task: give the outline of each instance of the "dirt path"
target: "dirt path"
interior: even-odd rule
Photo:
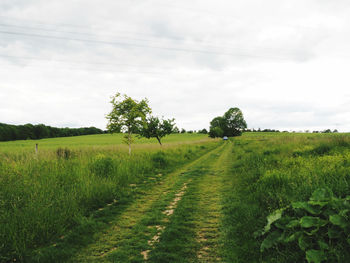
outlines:
[[[228,163],[228,158],[227,158],[231,151],[231,144],[228,144],[211,168],[210,172],[205,175],[199,185],[199,190],[200,188],[198,207],[199,207],[197,223],[197,239],[199,243],[199,248],[197,255],[198,262],[222,262],[220,256],[221,247],[220,243],[221,223],[222,214],[221,193],[223,185],[223,174],[227,172]]]
[[[190,172],[189,177],[191,181],[187,185],[187,191],[183,195],[169,221],[165,226],[159,238],[159,242],[149,254],[149,262],[180,262],[184,263],[189,262],[222,262],[221,257],[221,228],[220,230],[222,216],[221,193],[223,186],[223,174],[228,172],[228,157],[231,152],[232,144],[229,142],[218,151],[211,154],[206,161],[197,166]]]
[[[143,262],[149,258],[149,254],[158,244],[166,228],[177,209],[180,202],[188,190],[188,185],[192,183],[193,171],[197,171],[198,167],[204,166],[217,155],[221,152],[224,146],[220,146],[179,170],[169,175],[156,186],[149,191],[146,191],[143,196],[127,208],[110,223],[111,227],[94,237],[94,242],[83,248],[71,258],[70,262]]]

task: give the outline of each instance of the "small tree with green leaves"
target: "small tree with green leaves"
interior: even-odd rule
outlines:
[[[142,128],[140,131],[140,135],[144,137],[149,139],[152,138],[156,138],[158,141],[160,145],[162,145],[161,140],[163,137],[172,133],[174,128],[175,122],[174,124],[174,119],[170,119],[166,120],[157,118],[152,116],[147,119]]]
[[[131,154],[131,145],[133,142],[133,133],[138,132],[142,127],[146,119],[147,115],[151,113],[151,109],[148,104],[148,100],[144,99],[140,101],[135,100],[128,96],[117,93],[116,95],[111,97],[112,111],[105,117],[108,119],[108,123],[107,127],[108,131],[112,133],[117,132],[125,132],[124,141],[129,147],[129,154]]]

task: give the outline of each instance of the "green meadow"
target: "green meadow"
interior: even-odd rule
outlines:
[[[210,139],[206,135],[192,134],[178,134],[165,137],[163,147],[154,140],[136,139],[131,156],[122,141],[122,136],[109,134],[0,143],[0,262],[18,261],[29,262],[346,262],[350,248],[347,242],[350,218],[346,208],[341,210],[342,221],[334,221],[338,206],[325,211],[326,199],[312,204],[319,207],[307,207],[314,215],[298,211],[294,214],[288,214],[288,219],[293,218],[294,222],[288,229],[289,233],[304,234],[307,238],[301,247],[299,239],[283,239],[261,249],[266,236],[260,234],[267,224],[269,216],[279,209],[286,209],[296,202],[307,202],[317,189],[326,189],[333,197],[328,200],[346,200],[341,204],[347,206],[350,193],[350,134],[253,133],[245,133],[228,141]],[[297,222],[298,216],[314,217],[323,224],[306,226]],[[282,221],[275,221],[281,223],[272,226],[272,231],[285,231]],[[36,155],[34,146],[37,142],[40,148]],[[330,236],[326,233],[331,230],[338,235]]]
[[[6,261],[10,259],[23,260],[27,259],[32,251],[61,236],[72,227],[79,224],[91,212],[113,201],[126,202],[132,199],[134,187],[139,184],[153,184],[157,179],[156,175],[170,171],[189,162],[215,146],[218,142],[201,135],[172,135],[165,138],[162,148],[156,141],[141,139],[135,141],[133,152],[131,156],[126,153],[127,149],[122,143],[122,135],[114,135],[107,134],[76,137],[7,142],[0,143],[0,262]],[[34,150],[36,142],[40,147],[37,155]]]
[[[264,238],[255,234],[262,231],[267,223],[267,216],[275,211],[290,206],[292,202],[308,201],[315,189],[329,189],[336,197],[345,197],[350,195],[350,134],[274,134],[248,133],[243,136],[233,140],[230,171],[226,174],[223,195],[224,207],[223,211],[224,217],[223,222],[224,254],[225,262],[306,262],[305,254],[307,250],[316,251],[323,255],[321,260],[308,260],[308,262],[346,262],[348,258],[349,244],[336,248],[332,245],[340,241],[327,236],[324,239],[318,225],[311,225],[305,228],[301,227],[297,221],[294,227],[289,225],[291,233],[305,233],[308,237],[306,247],[301,246],[302,239],[291,240],[281,242],[262,252],[261,247]],[[313,216],[318,220],[328,221],[330,214],[306,214],[288,215],[295,218],[302,216]],[[344,235],[345,242],[347,237],[346,231],[328,222],[325,226],[325,231],[334,227],[339,234]],[[275,231],[283,231],[283,223],[280,228]],[[329,213],[338,213],[336,208]],[[320,242],[328,245],[320,247]],[[314,207],[318,209],[323,207]]]
[[[79,148],[79,149],[86,148],[105,148],[109,147],[111,148],[126,149],[126,147],[123,143],[123,134],[114,134],[108,134],[88,135],[72,137],[65,137],[34,140],[22,140],[16,141],[0,142],[0,153],[11,152],[34,151],[36,143],[40,149],[50,149],[48,150],[56,149],[60,147]],[[208,136],[203,134],[172,134],[163,138],[162,142],[165,144],[181,143],[190,143],[191,141],[208,140]],[[150,144],[157,146],[158,142],[155,138],[148,139],[135,136],[135,141],[133,146],[140,149],[140,144]],[[152,147],[151,145],[147,145],[146,147]]]

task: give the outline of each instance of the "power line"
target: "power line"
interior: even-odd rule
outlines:
[[[12,20],[14,20],[21,23],[23,22],[27,22],[32,23],[39,25],[47,26],[52,27],[50,26],[58,27],[62,27],[62,25],[64,25],[63,27],[73,27],[82,29],[83,28],[87,29],[92,30],[93,28],[89,26],[64,24],[57,24],[48,23],[40,22],[36,22],[32,20],[26,20],[14,18],[4,17],[5,18]],[[133,32],[125,30],[119,30],[117,31],[122,32],[128,34],[134,34],[146,36],[155,38],[159,38],[159,35],[153,34],[148,34],[137,32]],[[180,37],[168,36],[165,37],[165,38],[177,41],[183,41],[184,39]],[[28,26],[16,25],[10,25],[8,26],[26,27]],[[79,33],[75,32],[73,33],[82,34],[86,34],[88,35],[90,33]],[[45,30],[51,30],[47,28],[46,28]],[[4,16],[0,16],[0,18],[2,17]]]
[[[90,36],[96,37],[96,35],[94,34],[89,33],[85,33],[70,31],[65,31],[52,29],[48,29],[36,27],[24,26],[13,25],[5,24],[0,24],[1,27],[6,27],[24,29],[28,29],[42,31],[59,33],[63,33],[79,35]],[[138,41],[157,42],[149,39],[139,38],[134,38],[122,36],[114,36],[110,35],[110,36],[120,38],[126,39],[129,40]],[[177,41],[181,41],[183,40],[177,39]]]
[[[157,49],[171,51],[181,52],[194,53],[202,53],[214,55],[223,55],[243,57],[267,58],[272,59],[270,58],[281,60],[289,60],[286,58],[280,57],[266,56],[246,54],[242,54],[222,52],[207,50],[192,49],[180,48],[171,47],[153,46],[148,45],[133,43],[122,42],[116,41],[111,41],[93,40],[89,39],[73,38],[58,36],[43,35],[37,34],[18,32],[4,31],[0,31],[1,34],[14,35],[20,35],[30,37],[42,38],[62,40],[66,40],[83,42],[88,43],[104,44],[111,45],[126,46],[140,48],[144,48]]]
[[[11,20],[23,21],[33,23],[40,25],[48,25],[48,23],[36,20],[20,19],[15,18],[1,15],[0,18],[3,18]],[[64,23],[58,24],[53,24],[51,23],[52,26],[64,27],[68,27],[85,28],[91,28],[88,26],[84,25],[68,24]]]
[[[250,51],[253,49],[258,49],[268,51],[275,51],[277,50],[283,52],[290,52],[294,50],[280,49],[273,48],[275,49],[273,49],[257,47],[246,47],[244,48],[240,47],[236,47],[230,46],[230,47],[219,45],[221,46],[214,45],[214,43],[203,40],[195,40],[191,39],[190,42],[196,45],[202,45],[205,47],[217,49],[236,49],[246,51]],[[51,29],[42,28],[38,27],[22,26],[15,25],[3,24],[0,23],[0,27],[6,27],[24,29],[36,30],[49,32],[62,33],[81,35],[96,37],[96,34],[76,32],[77,31],[66,31]],[[102,36],[116,37],[116,38],[135,41],[141,41],[158,44],[159,42],[156,41],[151,39],[137,38],[126,37],[124,36],[110,35],[102,34]],[[157,38],[180,42],[185,42],[185,38],[176,38],[167,36],[165,37],[159,37]],[[151,36],[154,37],[156,36]]]
[[[76,61],[57,59],[47,58],[31,57],[19,56],[15,56],[0,54],[0,57],[15,59],[24,60],[31,60],[46,61],[50,61],[64,63],[82,64],[97,65],[117,66],[133,67],[138,68],[136,67],[146,68],[165,69],[170,69],[172,68],[166,67],[156,67],[148,65],[140,65],[124,64],[114,63],[96,62],[80,61]]]
[[[143,74],[161,75],[165,74],[161,72],[141,71],[128,71],[124,70],[106,69],[96,69],[84,68],[64,67],[55,67],[52,69],[64,70],[68,70],[68,71],[72,70],[77,71],[84,71],[97,72],[116,73],[124,73]],[[26,65],[23,67],[28,68],[40,68],[47,69],[49,68],[45,66],[31,65]],[[2,64],[1,65],[2,67],[0,68],[4,68],[4,66],[15,67],[22,67],[18,65]]]

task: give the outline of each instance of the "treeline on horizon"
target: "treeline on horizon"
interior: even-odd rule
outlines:
[[[273,129],[257,129],[257,130],[253,128],[254,129],[245,129],[244,132],[279,132],[288,133],[291,131],[281,131]],[[339,130],[335,129],[333,131],[330,129],[325,129],[327,130],[317,131],[318,130],[312,132],[308,130],[303,131],[299,131],[299,132],[308,133],[338,133],[338,131]],[[292,131],[290,132],[294,133],[297,131]]]
[[[71,128],[59,128],[55,127],[47,126],[43,124],[34,125],[30,124],[20,125],[13,125],[2,123],[0,123],[0,141],[8,141],[33,139],[34,140],[39,139],[61,137],[68,137],[75,136],[96,134],[100,134],[104,133],[104,131],[95,127]]]

